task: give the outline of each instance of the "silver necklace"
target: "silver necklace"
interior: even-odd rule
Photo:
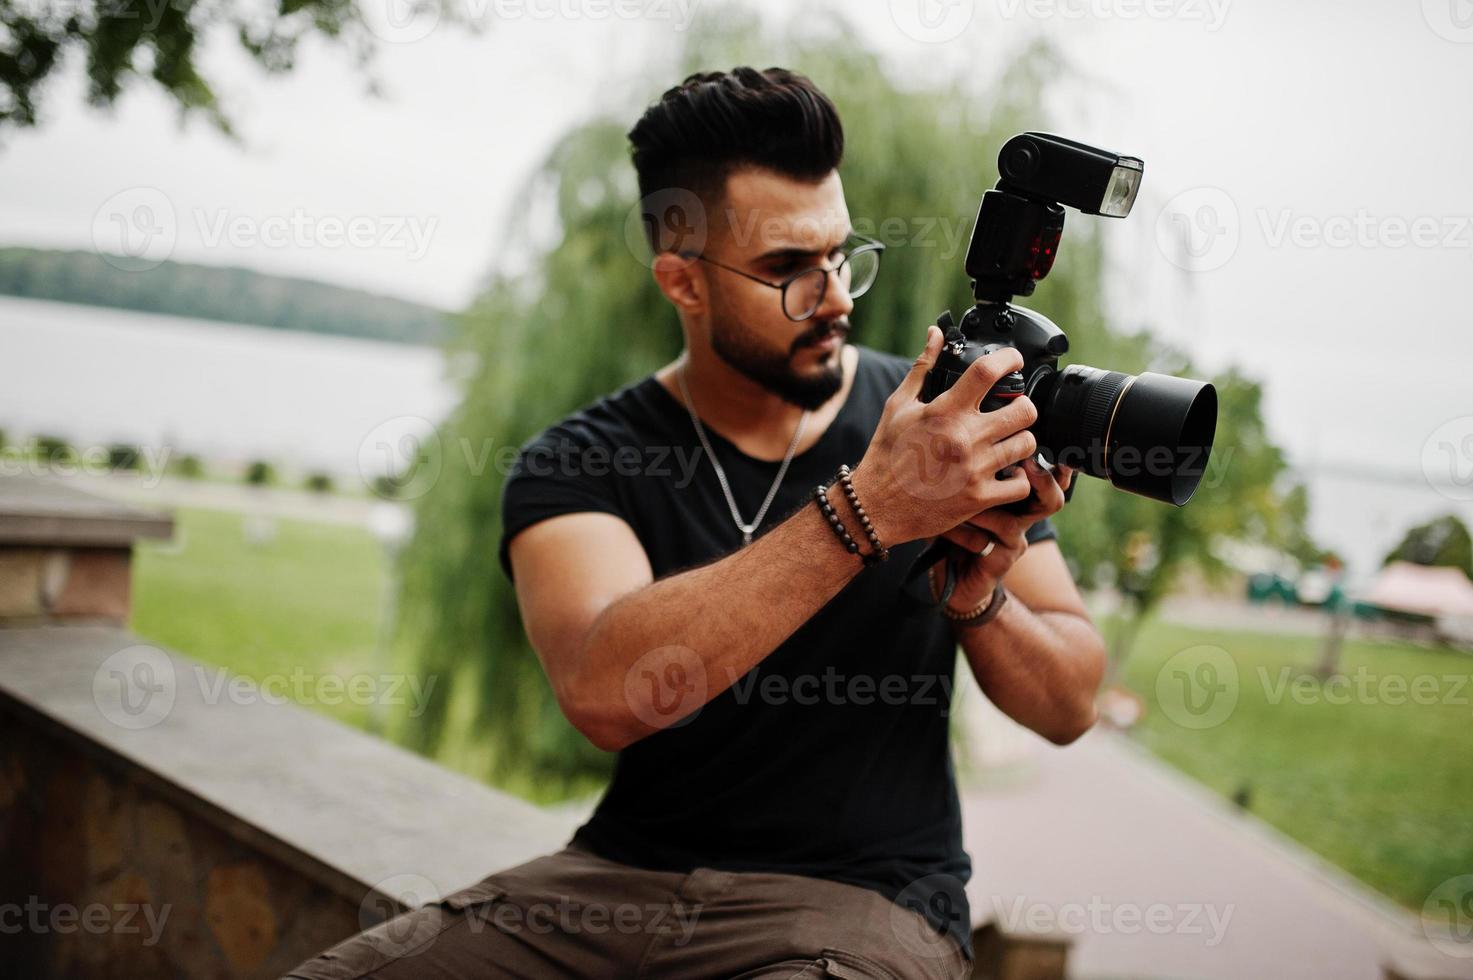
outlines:
[[[685,366],[683,365],[677,376],[686,406],[701,443],[712,463],[724,494],[733,520],[743,535],[743,546],[751,543],[753,532],[761,523],[776,494],[794,454],[810,412],[805,409],[800,417],[791,442],[774,481],[757,515],[750,524],[743,522],[723,469],[716,457],[708,440],[703,426],[695,412],[685,379]]]

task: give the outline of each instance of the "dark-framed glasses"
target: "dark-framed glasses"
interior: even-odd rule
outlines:
[[[857,299],[870,289],[877,277],[881,253],[886,249],[883,242],[854,235],[850,237],[851,244],[835,267],[815,266],[798,271],[780,282],[773,282],[708,257],[700,253],[689,253],[692,257],[780,291],[783,311],[788,318],[795,321],[805,320],[812,316],[823,303],[830,276],[835,276],[852,299]]]

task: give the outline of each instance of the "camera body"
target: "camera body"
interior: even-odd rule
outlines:
[[[965,261],[977,303],[955,324],[948,310],[936,320],[945,335],[942,350],[924,382],[921,397],[927,403],[951,387],[976,360],[1004,346],[1019,349],[1024,367],[997,382],[977,406],[990,412],[1025,394],[1039,411],[1033,430],[1041,457],[1049,464],[1062,463],[1128,491],[1180,506],[1194,494],[1206,467],[1215,431],[1217,404],[1215,389],[1208,383],[1147,372],[1138,376],[1081,365],[1058,366],[1069,345],[1065,333],[1045,315],[1010,303],[1015,295],[1029,295],[1054,265],[1064,227],[1064,204],[1090,214],[1124,218],[1131,210],[1143,171],[1143,162],[1047,134],[1026,132],[1007,141],[999,155],[1000,182],[984,194]]]

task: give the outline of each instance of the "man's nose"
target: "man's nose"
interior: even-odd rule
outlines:
[[[812,316],[813,319],[824,321],[847,317],[854,309],[853,300],[846,285],[838,274],[831,272],[827,278],[828,279],[822,300]]]

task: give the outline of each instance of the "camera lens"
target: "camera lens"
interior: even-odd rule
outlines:
[[[1120,489],[1179,506],[1191,499],[1205,471],[1215,434],[1217,403],[1215,388],[1209,383],[1146,372],[1137,376],[1073,364],[1060,372],[1040,372],[1029,392],[1040,413],[1035,428],[1040,448],[1056,461],[1108,481]]]

